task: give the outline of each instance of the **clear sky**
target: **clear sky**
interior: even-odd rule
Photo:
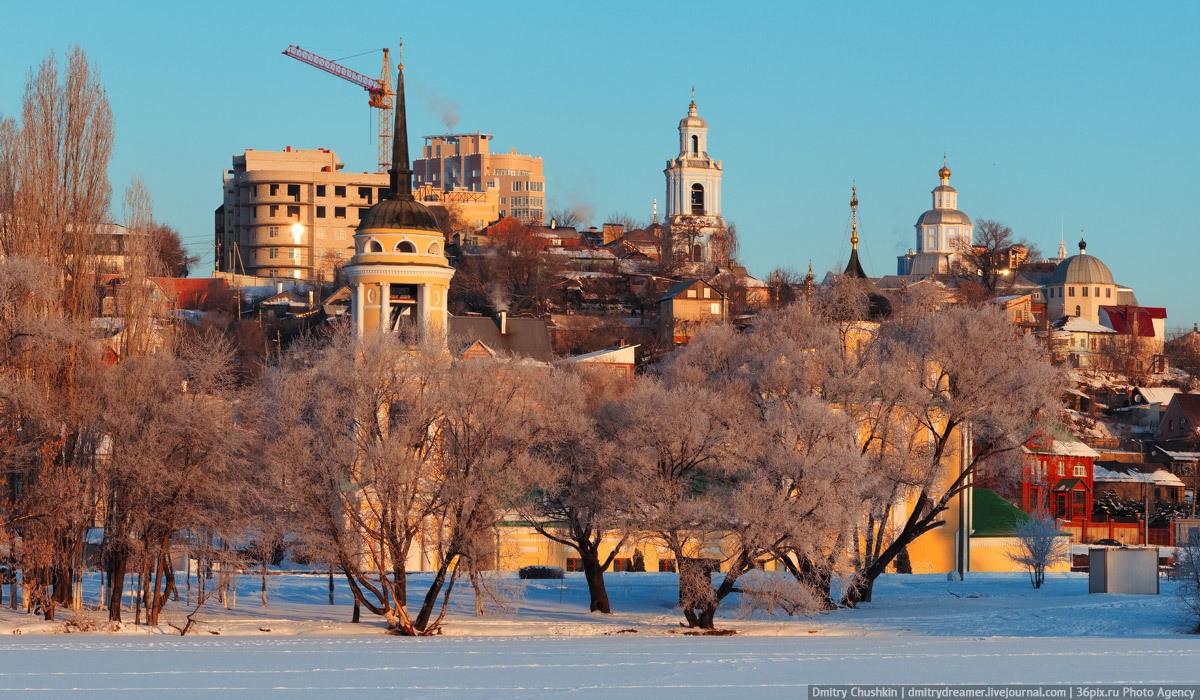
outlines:
[[[616,211],[648,219],[653,198],[664,199],[663,167],[677,151],[677,123],[686,113],[691,85],[710,128],[709,152],[725,164],[723,214],[739,228],[742,261],[759,277],[774,267],[841,269],[849,253],[849,188],[859,185],[862,260],[870,275],[895,273],[895,257],[915,244],[913,223],[929,205],[943,151],[947,152],[961,209],[974,218],[997,218],[1053,256],[1063,224],[1072,255],[1082,227],[1093,253],[1146,305],[1168,307],[1168,328],[1200,322],[1200,39],[1200,2],[939,3],[525,2],[514,3],[160,2],[7,4],[0,53],[0,114],[17,115],[26,72],[52,50],[63,56],[71,43],[83,46],[108,89],[117,131],[110,174],[117,194],[139,173],[155,198],[157,219],[178,228],[206,271],[212,262],[213,210],[221,203],[220,174],[243,149],[334,148],[350,170],[372,170],[376,149],[364,91],[280,54],[292,42],[336,60],[403,41],[411,138],[444,131],[440,105],[458,104],[457,130],[493,133],[494,147],[543,156],[550,206],[590,206],[596,225]],[[379,52],[344,60],[362,73],[378,74]]]

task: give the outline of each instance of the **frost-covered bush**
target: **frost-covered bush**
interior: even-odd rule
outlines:
[[[1069,555],[1069,549],[1054,518],[1045,513],[1037,513],[1028,519],[1016,524],[1016,537],[1019,543],[1017,551],[1009,556],[1014,562],[1025,567],[1029,572],[1031,583],[1036,590],[1044,584],[1046,568],[1066,560]]]
[[[824,609],[827,599],[826,595],[815,587],[801,582],[787,571],[755,571],[747,572],[739,581],[738,585],[741,595],[738,611],[739,617],[748,618],[760,613],[772,616],[780,610],[790,616],[803,615],[808,617]]]
[[[1175,574],[1177,581],[1177,593],[1181,603],[1189,614],[1193,625],[1192,633],[1200,634],[1200,539],[1193,539],[1178,545],[1175,566]]]

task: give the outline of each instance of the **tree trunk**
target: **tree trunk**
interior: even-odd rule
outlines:
[[[580,548],[581,563],[589,591],[590,603],[590,611],[611,614],[610,602],[607,593],[604,578],[604,571],[599,561],[598,548]]]
[[[107,574],[109,581],[109,594],[107,603],[109,608],[109,620],[115,622],[121,622],[124,582],[128,561],[127,556],[123,553],[110,553],[110,560]]]
[[[414,630],[420,633],[425,633],[442,588],[445,584],[447,572],[457,559],[457,555],[449,555],[444,560],[436,573],[435,578],[426,594],[420,611],[413,625]]]

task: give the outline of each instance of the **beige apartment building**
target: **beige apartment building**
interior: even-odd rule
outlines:
[[[215,231],[216,270],[257,276],[326,281],[332,279],[336,268],[354,255],[354,235],[364,213],[388,194],[389,176],[385,173],[347,172],[332,149],[287,149],[283,151],[248,150],[233,157],[233,167],[223,175],[223,204],[216,210]],[[498,190],[468,191],[464,188],[447,191],[433,186],[420,188],[413,195],[432,210],[452,211],[457,225],[478,230],[500,217]]]
[[[288,149],[284,151],[265,151],[250,149],[233,157],[233,166],[223,177],[223,203],[216,212],[216,270],[242,274],[297,279],[331,279],[336,266],[353,256],[353,236],[363,214],[387,192],[388,174],[345,171],[335,152],[329,149]]]
[[[425,136],[422,157],[414,161],[414,190],[419,191],[426,186],[445,191],[462,191],[484,193],[495,190],[498,197],[498,218],[512,216],[526,223],[543,224],[545,217],[545,181],[541,158],[517,153],[513,148],[508,154],[491,153],[489,148],[493,135],[476,132],[469,134],[452,134]]]

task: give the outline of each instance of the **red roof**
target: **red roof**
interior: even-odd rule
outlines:
[[[226,279],[216,278],[160,278],[156,280],[171,298],[176,309],[207,311],[224,309],[228,307],[231,289]]]
[[[1131,335],[1135,334],[1140,337],[1155,337],[1154,320],[1166,319],[1166,309],[1159,307],[1146,307],[1123,305],[1106,305],[1101,307],[1107,314],[1112,328],[1118,333]]]

